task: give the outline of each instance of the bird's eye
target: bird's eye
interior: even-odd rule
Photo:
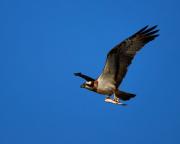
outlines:
[[[91,85],[87,84],[86,85],[86,86],[91,87]]]

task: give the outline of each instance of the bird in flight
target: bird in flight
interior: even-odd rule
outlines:
[[[128,67],[131,63],[136,54],[144,45],[153,40],[160,35],[158,34],[159,30],[156,25],[152,27],[146,26],[138,31],[134,34],[117,45],[108,52],[105,65],[103,71],[97,79],[92,78],[79,72],[74,74],[86,80],[81,86],[81,87],[100,94],[106,95],[105,102],[113,103],[114,104],[119,104],[126,105],[119,100],[127,101],[136,96],[135,94],[129,93],[118,89],[118,88],[126,74],[128,69]],[[115,97],[111,99],[112,94]]]

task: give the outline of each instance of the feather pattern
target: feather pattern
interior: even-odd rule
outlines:
[[[108,55],[107,56],[106,63],[103,70],[102,74],[99,76],[98,81],[99,84],[106,82],[108,82],[116,86],[117,87],[120,85],[127,72],[128,67],[131,63],[133,59],[136,54],[144,45],[153,40],[159,35],[157,34],[159,30],[156,30],[157,26],[156,24],[155,26],[148,28],[148,26],[146,26],[119,44],[109,51]]]

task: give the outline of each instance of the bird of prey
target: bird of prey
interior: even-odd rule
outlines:
[[[86,80],[81,86],[81,88],[84,88],[95,92],[101,94],[106,95],[105,102],[110,102],[116,104],[123,104],[120,100],[126,101],[136,96],[135,94],[130,93],[119,90],[118,88],[126,74],[128,69],[128,67],[131,63],[136,54],[144,45],[153,40],[158,36],[159,29],[157,29],[157,25],[150,27],[148,25],[138,31],[131,36],[120,43],[113,48],[108,52],[105,65],[103,71],[97,79],[92,78],[79,72],[80,73],[74,73],[75,75],[80,77]],[[114,97],[112,100],[111,97],[114,93]]]

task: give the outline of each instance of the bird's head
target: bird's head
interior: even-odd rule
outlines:
[[[97,90],[96,89],[96,86],[95,81],[87,81],[80,86],[82,88],[83,88],[93,91]]]

